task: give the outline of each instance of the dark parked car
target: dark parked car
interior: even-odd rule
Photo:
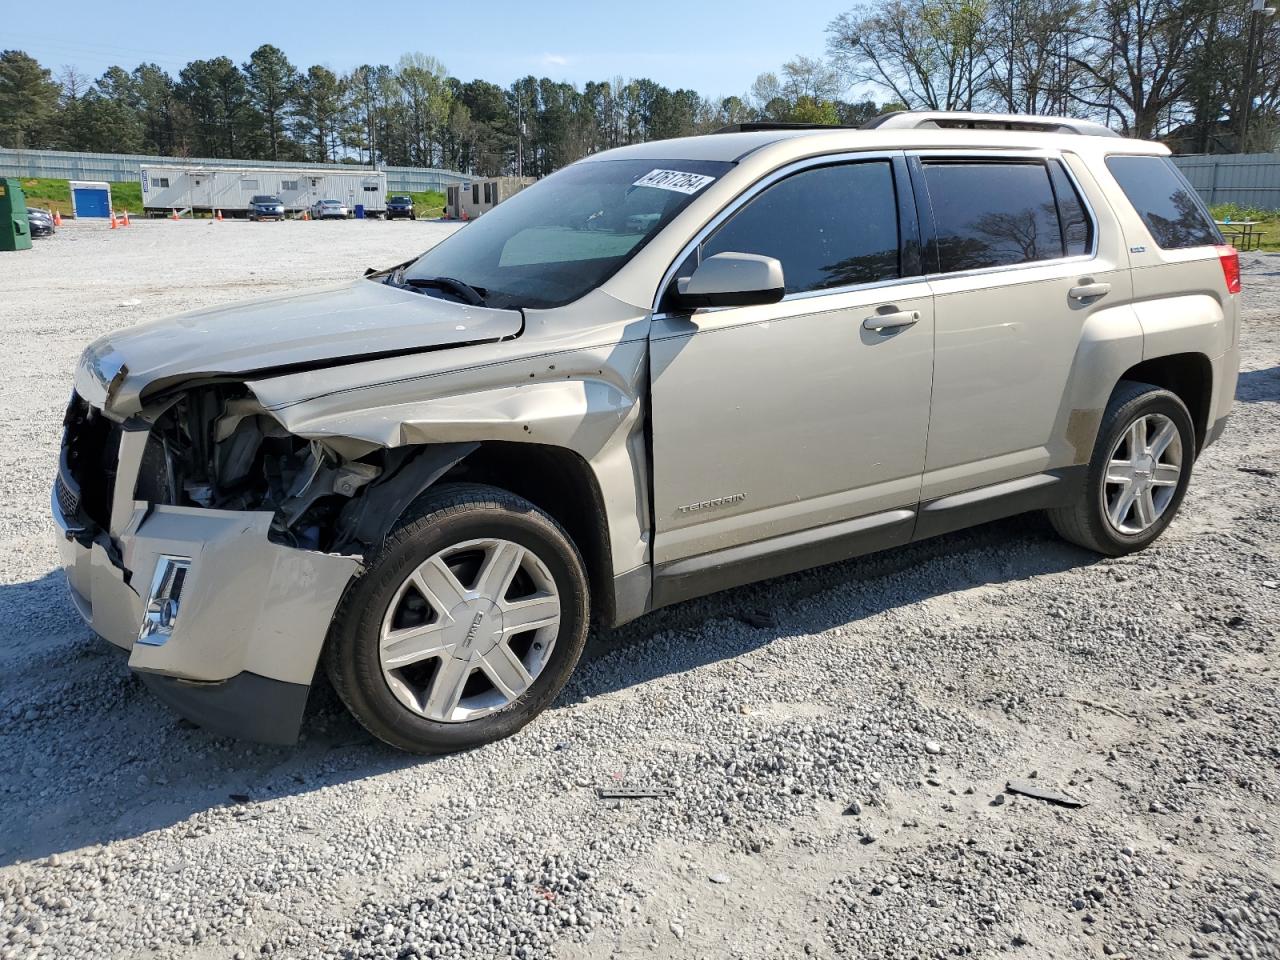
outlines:
[[[248,218],[253,221],[259,221],[269,219],[284,220],[284,206],[280,198],[270,195],[257,195],[252,197],[248,212]]]
[[[387,220],[404,217],[412,220],[416,218],[412,197],[405,195],[396,195],[388,198],[385,216]]]
[[[27,213],[30,233],[32,238],[52,236],[55,232],[54,220],[52,214],[42,209],[28,209]]]

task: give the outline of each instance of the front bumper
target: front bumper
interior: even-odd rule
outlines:
[[[267,539],[272,514],[154,505],[117,494],[109,532],[85,524],[83,517],[68,517],[55,489],[51,504],[63,566],[74,605],[96,633],[129,652],[129,665],[161,699],[183,716],[217,733],[273,743],[290,743],[296,739],[311,682],[332,616],[347,583],[360,566],[354,558],[295,549]],[[190,558],[173,632],[160,644],[137,642],[155,570],[163,555]],[[132,491],[136,475],[123,455],[116,483]],[[127,435],[122,446],[139,442],[136,435]]]

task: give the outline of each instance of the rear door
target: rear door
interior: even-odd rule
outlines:
[[[920,152],[911,160],[927,234],[925,256],[936,312],[936,347],[932,409],[922,494],[921,535],[967,524],[972,516],[930,517],[930,500],[1035,475],[1089,458],[1089,451],[1070,448],[1070,410],[1064,409],[1064,397],[1085,326],[1097,312],[1122,308],[1131,317],[1131,282],[1126,255],[1115,239],[1099,243],[1098,218],[1066,163],[1054,154]]]
[[[658,311],[651,332],[655,556],[657,565],[874,515],[865,528],[878,545],[905,541],[910,535],[924,458],[933,352],[933,301],[919,268],[916,216],[904,157],[900,154],[839,162],[825,160],[778,174],[749,198],[722,214],[674,274],[687,277],[700,258],[727,251],[775,256],[783,265],[788,294],[772,305],[697,310],[693,314]],[[880,318],[900,318],[901,325],[872,330]]]

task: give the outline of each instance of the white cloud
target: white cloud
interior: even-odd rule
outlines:
[[[563,66],[567,65],[569,61],[567,57],[563,55],[550,53],[545,53],[542,58],[543,65],[548,66]]]

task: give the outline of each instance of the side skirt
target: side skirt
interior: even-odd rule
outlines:
[[[737,586],[836,562],[909,542],[916,514],[915,510],[904,508],[759,541],[670,562],[655,569],[652,609]]]
[[[1050,471],[928,501],[915,510],[904,508],[669,562],[654,569],[649,610],[742,585],[840,561],[1026,512],[1060,506],[1077,496],[1087,477],[1087,464]],[[618,624],[631,619],[619,609]],[[633,601],[640,600],[633,588]]]
[[[912,541],[921,540],[1026,512],[1060,506],[1070,501],[1079,491],[1085,482],[1088,466],[1080,465],[1050,471],[934,499],[921,504]]]

